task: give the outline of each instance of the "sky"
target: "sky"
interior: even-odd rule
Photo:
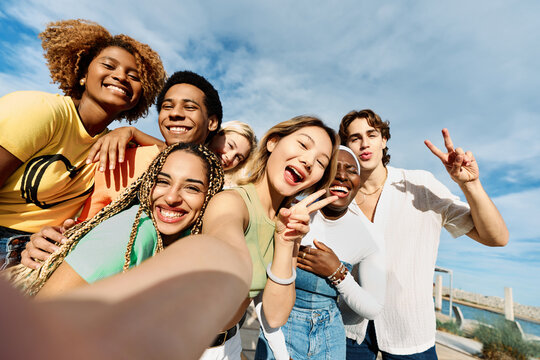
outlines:
[[[388,143],[392,166],[430,171],[457,195],[464,199],[459,187],[451,180],[441,163],[422,143],[426,138],[443,148],[441,129],[448,128],[455,145],[473,152],[479,164],[482,184],[506,220],[510,233],[510,242],[505,248],[487,248],[466,237],[453,239],[443,230],[437,265],[454,270],[453,287],[486,295],[503,297],[506,285],[513,288],[514,301],[540,307],[540,226],[540,167],[536,165],[540,159],[540,73],[537,68],[540,57],[540,2],[534,1],[393,1],[387,2],[298,0],[293,2],[277,1],[104,1],[3,0],[0,4],[0,96],[19,90],[61,91],[51,82],[37,34],[51,21],[74,18],[88,19],[103,25],[113,34],[124,33],[149,45],[160,54],[167,73],[187,69],[206,76],[219,91],[224,106],[224,121],[238,120],[250,123],[259,137],[273,124],[301,114],[315,114],[337,129],[340,120],[349,110],[371,108],[391,123],[391,138]],[[156,112],[153,108],[147,117],[138,121],[137,127],[159,138]]]

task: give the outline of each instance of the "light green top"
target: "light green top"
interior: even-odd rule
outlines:
[[[90,283],[122,272],[132,225],[140,205],[136,204],[124,210],[101,223],[85,235],[68,255],[65,260],[84,280]],[[142,212],[131,254],[130,267],[138,265],[148,258],[154,255],[157,245],[157,234],[149,216]]]
[[[266,269],[267,265],[272,261],[274,252],[274,239],[275,223],[267,217],[253,184],[248,184],[234,188],[242,197],[248,209],[249,215],[249,223],[244,233],[246,242],[250,253],[253,266],[253,273],[252,282],[250,288],[249,297],[253,298],[264,288],[267,280]]]

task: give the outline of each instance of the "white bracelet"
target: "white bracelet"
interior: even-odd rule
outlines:
[[[284,279],[280,278],[276,276],[272,273],[271,268],[272,262],[270,262],[267,267],[266,270],[268,277],[274,282],[281,285],[289,285],[293,283],[295,281],[296,277],[296,271],[295,267],[292,267],[292,275],[290,278]]]

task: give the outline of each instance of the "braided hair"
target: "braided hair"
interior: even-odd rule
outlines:
[[[202,145],[183,143],[178,143],[168,147],[159,154],[150,165],[147,171],[121,193],[116,200],[106,206],[92,218],[74,226],[64,233],[68,240],[44,262],[42,266],[36,270],[28,268],[21,264],[10,268],[4,274],[13,285],[29,295],[35,295],[83,236],[102,222],[117,214],[130,206],[138,200],[140,204],[131,231],[125,255],[124,272],[129,268],[132,249],[135,240],[140,219],[143,211],[149,216],[154,226],[157,230],[156,221],[151,210],[152,206],[151,196],[158,175],[161,171],[165,162],[170,154],[175,151],[184,151],[194,154],[203,160],[207,171],[208,183],[208,188],[201,211],[191,228],[191,234],[197,234],[201,231],[204,212],[211,197],[223,189],[224,175],[220,161],[214,153]],[[163,243],[160,232],[157,231],[157,242],[156,253],[163,250]]]

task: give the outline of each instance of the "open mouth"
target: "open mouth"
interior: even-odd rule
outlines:
[[[340,197],[338,198],[343,198],[348,196],[350,192],[350,189],[344,186],[340,185],[334,185],[328,188],[331,195],[334,195]]]
[[[285,169],[285,175],[284,173],[285,178],[290,184],[295,185],[302,182],[304,180],[304,176],[300,171],[293,167],[289,166],[288,165]]]
[[[114,85],[110,84],[106,84],[105,87],[110,90],[114,92],[127,97],[131,97],[131,94],[124,88]]]
[[[187,212],[181,209],[176,210],[170,209],[165,209],[158,206],[157,208],[156,206],[158,218],[162,221],[168,223],[174,223],[179,221],[183,219],[183,218],[187,213]]]
[[[167,130],[172,133],[175,134],[184,134],[188,132],[192,129],[191,128],[184,126],[166,126]]]

